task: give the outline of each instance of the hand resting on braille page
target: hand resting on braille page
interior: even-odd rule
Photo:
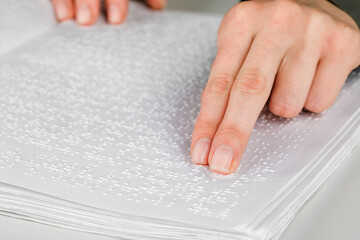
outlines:
[[[101,16],[95,25],[82,27],[72,20],[56,23],[52,1],[46,0],[0,0],[0,214],[63,228],[126,239],[166,240],[170,239],[227,240],[277,240],[302,207],[352,154],[353,150],[360,147],[360,67],[351,72],[332,107],[320,114],[305,111],[290,120],[271,114],[268,104],[264,106],[253,129],[237,171],[225,176],[212,172],[209,166],[192,164],[190,153],[194,125],[201,107],[200,100],[217,53],[217,34],[223,15],[175,11],[154,11],[139,1],[129,2],[129,10],[125,22],[119,25],[107,24],[107,20]],[[232,57],[225,61],[215,60],[213,70],[220,62],[224,68],[239,57],[238,46],[233,46]],[[221,38],[226,31],[220,32],[219,41],[232,38]],[[244,37],[237,36],[237,44],[243,42]],[[194,132],[194,144],[201,134]],[[219,106],[219,101],[214,101],[210,105]],[[238,95],[231,94],[230,103]],[[241,117],[247,117],[250,113],[244,112]],[[341,59],[347,65],[345,54]],[[261,65],[266,59],[257,59]],[[250,94],[244,101],[252,99]],[[245,26],[239,23],[238,28]]]
[[[217,53],[201,101],[202,106],[193,131],[191,149],[192,162],[209,166],[214,172],[225,174],[233,173],[238,167],[254,125],[264,105],[269,101],[269,107],[272,113],[285,118],[295,117],[303,108],[316,113],[322,112],[333,104],[349,73],[360,64],[360,33],[356,22],[346,13],[329,1],[321,0],[255,0],[238,3],[224,17],[218,31],[218,44]],[[56,15],[59,21],[75,18],[80,25],[92,25],[96,20],[100,11],[100,0],[54,0],[53,4]],[[127,13],[127,0],[106,0],[107,20],[112,24],[119,24],[124,21]],[[146,0],[147,5],[155,9],[164,9],[166,0]]]

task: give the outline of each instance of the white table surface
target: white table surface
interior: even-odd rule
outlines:
[[[350,157],[323,186],[313,198],[309,200],[301,210],[282,236],[281,240],[322,240],[320,239],[333,240],[345,239],[348,240],[360,240],[360,146],[358,146]],[[65,239],[70,240],[74,239],[79,240],[112,240],[113,238],[69,230],[17,219],[6,217],[0,215],[0,239],[13,240],[27,239],[28,240],[40,240],[44,239],[61,240]],[[169,0],[168,8],[173,9],[179,9],[223,13],[238,1],[235,0]]]

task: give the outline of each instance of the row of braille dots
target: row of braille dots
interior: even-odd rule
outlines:
[[[119,180],[114,180],[116,175],[116,170],[109,170],[108,172],[104,172],[102,176],[98,176],[93,173],[98,169],[97,165],[89,164],[84,165],[86,166],[79,166],[80,164],[76,162],[72,162],[69,165],[69,161],[64,160],[60,161],[57,157],[39,154],[34,160],[25,161],[25,165],[28,166],[28,171],[25,173],[28,175],[44,175],[44,173],[49,173],[46,174],[51,181],[64,183],[65,185],[69,185],[73,187],[81,187],[86,188],[90,191],[111,191],[116,188],[118,188],[123,191],[120,187]]]
[[[142,200],[151,202],[154,204],[158,204],[163,201],[161,199],[167,195],[163,193],[159,193],[158,195],[159,197],[158,199],[144,198],[142,195],[144,194],[136,194],[136,193],[130,196],[128,194],[127,199],[129,200],[133,200],[138,202],[142,199]],[[136,191],[135,188],[131,187],[128,183],[123,183],[122,186],[123,186],[122,189],[123,191],[118,192],[118,195],[122,196],[125,193],[131,191]],[[221,202],[222,201],[224,201],[223,198],[217,197],[217,200]],[[145,192],[146,194],[146,189],[141,189],[141,191],[137,191],[142,193]],[[168,207],[169,206],[170,206],[174,203],[170,201],[171,202],[166,203]],[[151,188],[152,192],[156,192],[157,188],[153,188],[155,187]],[[184,199],[187,201],[189,201],[189,199]],[[188,188],[189,187],[185,188],[188,189]],[[174,192],[176,190],[175,188]],[[141,198],[137,198],[140,197],[142,197]]]
[[[225,188],[216,185],[217,179],[213,179],[205,178],[204,175],[201,175],[200,171],[195,169],[194,174],[197,174],[194,176],[189,176],[185,180],[187,184],[181,184],[182,188],[176,190],[177,193],[179,193],[179,202],[182,198],[188,206],[190,203],[189,211],[195,214],[211,217],[225,218],[232,207],[236,206],[237,200],[240,196],[245,196],[247,193],[243,191],[238,191],[238,187],[242,185],[242,182],[233,182],[232,180],[231,188]],[[184,194],[187,198],[183,199]],[[205,190],[205,189],[209,187],[209,190]],[[237,193],[242,192],[242,195]]]
[[[127,183],[124,183],[124,185],[125,187]],[[100,181],[102,180],[104,179],[100,179]],[[221,200],[221,198],[218,199]]]
[[[270,136],[277,138],[280,136],[280,139],[284,141],[284,145],[279,144],[275,147],[280,150],[280,154],[275,151],[271,152],[277,155],[281,160],[275,161],[278,166],[284,159],[288,157],[288,153],[283,152],[285,149],[285,152],[291,149],[297,148],[299,146],[298,142],[304,141],[304,136],[308,136],[311,131],[308,125],[300,124],[304,126],[301,126],[294,129],[294,125],[299,125],[299,122],[303,121],[303,119],[299,120],[292,120],[290,124],[285,125],[282,123],[278,126],[283,129],[276,132],[272,132]],[[307,114],[306,118],[309,122],[309,119],[313,119],[314,114]],[[266,167],[263,170],[263,172],[274,172],[274,169],[270,169]],[[270,163],[270,159],[268,156],[267,161],[274,166],[274,158],[272,157]],[[284,126],[293,131],[285,131]],[[254,150],[261,152],[258,147]],[[258,160],[262,163],[262,158]],[[269,155],[269,151],[265,154]],[[278,143],[280,140],[275,141]],[[251,159],[253,160],[257,158]]]
[[[189,207],[189,211],[196,215],[199,215],[208,217],[212,217],[221,219],[225,219],[231,211],[233,209],[237,206],[240,198],[248,195],[248,191],[238,191],[229,188],[222,190],[204,191],[199,195],[195,195],[192,202],[191,206]],[[232,187],[238,187],[240,185],[236,184]]]
[[[56,181],[58,180],[62,180],[66,183],[72,182],[75,186],[84,185],[98,187],[102,184],[106,186],[105,182],[110,182],[115,183],[110,179],[117,173],[110,174],[106,174],[105,177],[96,177],[91,174],[91,168],[90,171],[83,171],[77,174],[77,179],[72,177],[74,175],[69,172],[74,169],[74,165],[76,166],[76,164],[69,165],[62,163],[57,163],[58,159],[52,158],[53,164],[49,164],[49,160],[52,159],[45,155],[43,156],[39,155],[37,158],[37,162],[33,162],[27,165],[31,165],[29,173],[34,174],[35,170],[44,169],[53,173],[52,180]],[[127,176],[133,178],[137,175],[131,174],[129,175],[127,170],[118,173],[123,176]],[[88,169],[92,166],[93,169],[96,169],[97,164],[87,164],[86,169]],[[131,169],[133,169],[141,173],[141,168],[136,167]],[[109,186],[107,189],[111,191],[113,187],[117,187],[116,183],[114,186]],[[121,188],[118,192],[122,193]],[[112,177],[106,177],[111,175]],[[127,183],[124,183],[125,187]],[[78,181],[83,180],[85,181]],[[84,179],[80,178],[86,178]],[[161,180],[160,183],[161,186]]]
[[[200,200],[201,204],[200,205],[198,200],[194,203],[195,207],[191,209],[194,213],[199,214],[205,216],[209,216],[223,219],[227,217],[229,213],[237,205],[241,198],[248,196],[249,191],[243,189],[244,184],[246,185],[247,182],[252,181],[248,175],[240,175],[235,178],[236,180],[231,181],[231,188],[227,188],[223,191],[224,188],[219,189],[212,192],[214,196],[213,200],[219,200],[217,201],[209,201],[208,193],[203,200]],[[214,178],[213,181],[217,181]],[[202,182],[208,182],[207,180]]]
[[[14,167],[20,163],[21,163],[22,159],[19,153],[19,149],[14,151],[9,150],[4,152],[0,152],[0,168],[4,169],[6,168],[10,168]],[[1,146],[2,145],[0,141],[0,148]]]

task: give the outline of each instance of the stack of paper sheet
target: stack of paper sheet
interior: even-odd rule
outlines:
[[[303,113],[291,120],[276,117],[265,108],[258,120],[239,169],[235,174],[223,176],[212,173],[208,168],[190,164],[189,153],[192,128],[200,106],[200,95],[206,82],[212,60],[216,53],[216,33],[221,17],[177,12],[153,12],[136,3],[131,4],[127,22],[120,26],[109,26],[103,21],[92,27],[80,27],[71,21],[56,25],[49,1],[0,0],[0,214],[73,229],[132,239],[277,239],[307,200],[360,143],[360,94],[359,71],[352,73],[334,106],[322,114]]]

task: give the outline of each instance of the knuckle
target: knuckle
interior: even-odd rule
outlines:
[[[321,40],[325,40],[325,36],[326,38],[330,33],[334,31],[333,24],[334,26],[335,22],[333,18],[320,10],[314,10],[309,13],[309,16],[306,22],[307,30],[306,28],[307,32],[310,36],[318,36]]]
[[[197,133],[211,133],[215,131],[218,127],[219,123],[217,121],[206,119],[198,118],[198,120],[196,122],[195,126],[194,130],[195,129]]]
[[[217,96],[227,94],[228,91],[230,90],[234,77],[233,75],[224,73],[221,73],[210,79],[209,80],[205,89],[204,95]]]
[[[311,22],[314,26],[314,28],[318,28],[322,26],[322,27],[327,26],[331,17],[330,17],[325,13],[319,10],[314,10],[309,13],[310,14],[309,16],[311,20]]]
[[[243,73],[239,73],[238,79],[234,82],[233,89],[236,91],[246,95],[252,95],[256,96],[260,95],[264,92],[266,85],[266,79],[264,74],[261,70],[252,69],[250,70],[244,71]]]
[[[236,21],[240,21],[240,22],[245,19],[246,15],[246,12],[244,7],[239,5],[235,5],[234,7],[230,9],[229,14],[228,12],[227,17],[231,19]]]
[[[270,103],[269,108],[272,113],[278,116],[286,118],[292,118],[298,115],[301,110],[301,106],[300,108],[297,103],[291,100],[287,100],[283,101],[270,101]]]
[[[218,30],[218,35],[219,37],[223,33],[223,29],[228,29],[224,26],[228,26],[229,28],[238,29],[248,29],[248,24],[244,24],[245,22],[249,24],[250,20],[254,18],[254,14],[256,10],[255,5],[253,1],[248,1],[250,2],[242,2],[238,4],[233,7],[226,13],[221,22],[221,24]],[[244,31],[240,31],[238,32],[242,32]]]
[[[218,131],[222,138],[226,140],[227,139],[231,141],[232,141],[235,139],[243,139],[250,135],[250,131],[246,129],[238,124],[234,123],[230,123],[220,129]]]
[[[347,27],[343,26],[336,28],[336,30],[332,32],[329,36],[327,43],[328,43],[328,47],[331,51],[334,54],[341,55],[348,54],[350,49],[352,48],[354,39],[355,39],[355,35],[353,31]]]
[[[309,100],[311,101],[307,101],[305,105],[305,108],[309,111],[316,113],[320,113],[324,111],[328,108],[328,104],[322,103],[324,102]]]
[[[345,45],[350,47],[354,46],[357,40],[358,34],[358,32],[354,30],[354,29],[349,26],[345,24],[341,24],[340,22],[340,26],[338,28],[340,33],[343,37],[342,36],[342,40],[345,44]]]
[[[241,2],[236,5],[230,9],[228,13],[227,12],[226,17],[228,17],[236,21],[241,21],[243,24],[243,20],[246,20],[249,15],[249,12],[251,12],[254,10],[252,9],[254,6],[254,2],[249,1],[247,2]]]
[[[279,1],[274,1],[273,5],[273,9],[271,17],[272,22],[276,24],[284,25],[285,24],[290,24],[291,20],[297,17],[301,10],[300,6],[294,1],[290,0],[277,0]]]

